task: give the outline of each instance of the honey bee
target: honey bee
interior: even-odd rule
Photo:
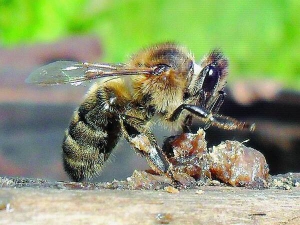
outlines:
[[[82,103],[75,111],[65,135],[62,146],[64,168],[73,181],[81,181],[100,173],[104,163],[108,158],[121,137],[124,137],[139,154],[145,157],[151,168],[159,174],[164,174],[174,179],[172,166],[161,147],[160,147],[151,131],[151,124],[160,123],[173,129],[182,128],[183,132],[188,132],[195,116],[205,123],[205,129],[212,125],[221,128],[231,130],[237,129],[242,130],[253,130],[255,125],[244,122],[240,122],[232,118],[216,114],[224,100],[225,94],[224,89],[228,72],[228,61],[219,50],[214,50],[202,59],[200,64],[196,63],[193,56],[185,48],[172,43],[162,43],[140,51],[132,56],[126,64],[103,64],[81,63],[69,61],[58,61],[39,68],[28,77],[27,82],[42,85],[48,85],[71,84],[78,85],[85,81],[100,79],[92,85]]]

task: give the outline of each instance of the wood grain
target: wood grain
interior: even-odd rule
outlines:
[[[200,188],[202,190],[182,190],[177,194],[172,194],[162,190],[157,191],[149,190],[109,190],[105,189],[93,190],[58,190],[52,189],[22,188],[18,189],[8,188],[2,188],[0,191],[0,203],[7,205],[0,210],[0,224],[300,224],[300,188],[296,187],[290,190],[267,189],[263,190],[253,190],[242,188],[205,186]]]

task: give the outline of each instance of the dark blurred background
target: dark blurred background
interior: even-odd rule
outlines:
[[[213,48],[221,48],[230,61],[230,75],[228,79],[228,96],[221,110],[223,114],[256,123],[258,129],[253,133],[235,131],[229,132],[214,128],[208,130],[207,139],[210,146],[226,139],[244,141],[249,139],[246,145],[253,147],[264,153],[270,166],[272,174],[300,171],[300,96],[299,92],[300,88],[300,1],[247,1],[229,0],[225,1],[169,0],[140,1],[136,0],[70,0],[34,1],[0,0],[0,176],[23,176],[59,180],[68,180],[62,168],[61,157],[61,144],[64,131],[67,127],[73,111],[80,103],[89,85],[74,86],[36,87],[23,82],[34,69],[44,64],[61,59],[94,62],[124,62],[131,54],[140,49],[159,42],[174,41],[188,47],[198,60]],[[114,152],[114,156],[104,169],[102,174],[97,180],[123,179],[131,174],[134,169],[146,169],[147,165],[144,160],[135,155],[126,142],[122,141]],[[155,133],[163,139],[172,133],[155,126]],[[196,123],[193,129],[197,130],[200,125]]]

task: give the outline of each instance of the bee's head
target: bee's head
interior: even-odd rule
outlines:
[[[226,79],[228,72],[227,70],[228,66],[228,61],[219,50],[214,50],[201,61],[200,65],[194,63],[194,73],[190,84],[188,88],[191,96],[199,96],[199,100],[200,104],[205,106],[209,108],[214,104],[220,91],[223,91],[226,83]]]

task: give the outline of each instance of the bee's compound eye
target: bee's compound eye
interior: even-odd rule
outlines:
[[[210,65],[205,68],[204,69],[204,74],[205,78],[203,83],[203,87],[204,91],[209,92],[210,92],[214,89],[217,84],[218,83],[220,74],[218,69],[217,67],[213,65]]]
[[[169,71],[170,66],[165,64],[159,64],[155,66],[153,71],[153,75],[161,75],[162,73],[167,71],[168,69]]]

